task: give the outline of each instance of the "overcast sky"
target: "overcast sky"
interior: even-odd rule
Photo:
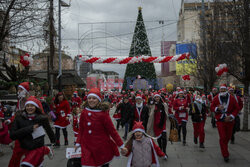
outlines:
[[[129,22],[131,21],[136,21],[138,13],[138,6],[142,6],[142,12],[145,23],[152,53],[153,56],[160,56],[160,42],[162,38],[167,41],[176,40],[178,35],[176,35],[177,29],[176,24],[181,3],[181,0],[101,0],[71,0],[71,6],[69,9],[64,8],[62,14],[62,39],[63,37],[62,43],[63,49],[73,57],[79,54],[85,55],[86,54],[92,54],[95,56],[128,56],[129,51],[132,40],[133,30],[134,32],[135,22]],[[111,70],[119,72],[121,78],[123,76],[125,71],[126,65],[94,64],[94,69]],[[163,27],[159,24],[158,20],[166,20]],[[160,71],[160,64],[155,64],[156,72]],[[111,23],[85,24],[88,23],[96,23],[99,22],[117,22],[115,23]],[[63,0],[68,3],[70,0]],[[78,37],[79,39],[80,45],[78,45]]]

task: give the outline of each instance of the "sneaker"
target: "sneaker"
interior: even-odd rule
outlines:
[[[200,148],[205,148],[204,144],[202,143],[200,143]]]
[[[54,156],[54,152],[52,148],[50,147],[48,147],[50,151],[48,155],[46,156],[48,156],[50,160],[52,160]]]
[[[194,137],[194,143],[197,144],[198,142],[198,141],[197,137]]]
[[[224,157],[224,161],[227,162],[229,162],[229,157]]]

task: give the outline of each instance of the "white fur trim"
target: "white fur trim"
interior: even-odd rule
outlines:
[[[24,91],[28,93],[28,91],[21,85],[17,86],[21,88],[24,90]]]
[[[138,132],[139,131],[145,133],[145,130],[141,129],[138,128],[138,129],[133,130],[132,133]]]
[[[93,96],[96,97],[101,103],[101,99],[97,94],[91,93],[87,95],[87,99],[89,96]]]
[[[120,148],[124,148],[126,146],[124,144],[120,146]]]
[[[75,146],[78,147],[81,145],[78,143],[76,143]]]
[[[20,163],[22,164],[19,165],[25,165],[31,167],[35,167],[33,165],[28,162],[24,162],[26,161]]]
[[[56,127],[62,129],[66,128],[68,125],[64,127],[58,125],[54,125],[54,127]]]
[[[230,117],[232,117],[233,120],[236,118],[231,114]]]
[[[142,99],[142,97],[140,96],[136,96],[135,99]]]
[[[40,108],[37,103],[36,103],[33,101],[26,101],[25,106],[28,104],[32,104],[38,108]]]
[[[155,93],[154,98],[156,97],[160,97],[160,98],[162,97],[158,94],[156,94]]]
[[[89,111],[96,112],[101,112],[103,110],[94,110],[86,107],[85,109]]]
[[[227,87],[225,86],[220,86],[220,89],[224,89],[223,88],[227,89]]]

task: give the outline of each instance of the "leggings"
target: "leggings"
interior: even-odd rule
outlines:
[[[187,141],[186,140],[186,136],[187,132],[186,127],[187,122],[183,121],[182,120],[181,124],[178,125],[178,135],[180,140],[181,138],[181,131],[182,129],[183,138],[183,142]]]
[[[55,127],[55,131],[56,141],[58,143],[60,143],[60,130],[61,128]],[[65,141],[68,141],[68,136],[67,129],[66,128],[62,128],[62,129]]]
[[[161,137],[157,139],[158,144],[161,150],[166,154],[167,139],[167,135],[166,132],[162,132]]]

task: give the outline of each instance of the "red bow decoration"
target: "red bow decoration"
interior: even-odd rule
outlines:
[[[185,80],[190,80],[190,75],[186,75],[182,76],[182,79]]]

